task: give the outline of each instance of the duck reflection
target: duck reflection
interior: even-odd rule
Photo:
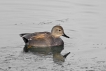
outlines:
[[[54,46],[50,47],[37,47],[35,48],[34,46],[30,46],[32,47],[28,49],[30,51],[34,53],[42,53],[46,55],[47,54],[52,54],[50,53],[54,54],[57,53],[61,53],[61,52],[64,48],[64,46],[62,45],[58,46]],[[23,48],[26,48],[26,44],[25,47]]]
[[[69,52],[64,55],[61,55],[61,53],[53,53],[53,61],[56,62],[64,62],[66,57],[71,53]]]
[[[64,49],[64,45],[60,45],[62,46],[56,46],[51,48],[51,52],[53,53],[53,58],[54,62],[56,62],[60,61],[64,62],[66,57],[71,53],[69,52],[64,55],[61,54],[62,50]]]
[[[33,45],[30,49],[29,47],[29,51],[35,54],[37,53],[46,55],[51,54],[53,55],[53,61],[56,62],[64,62],[66,58],[70,53],[71,52],[69,52],[64,55],[63,55],[60,53],[64,50],[64,46],[63,45],[59,46],[47,47],[43,48],[39,47],[37,48],[36,46],[36,49]],[[26,48],[26,45],[25,46]]]

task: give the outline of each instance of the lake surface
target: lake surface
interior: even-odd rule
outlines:
[[[105,33],[106,27],[106,0],[73,0],[75,1],[69,0],[4,0],[0,1],[0,51],[0,71],[106,71],[106,31]],[[59,25],[63,26],[65,32],[70,38],[68,39],[64,37],[60,37],[64,40],[65,45],[64,50],[60,53],[64,54],[68,52],[72,52],[71,53],[66,59],[64,63],[60,64],[54,63],[51,55],[43,56],[45,55],[35,55],[31,53],[23,53],[23,51],[24,43],[22,39],[19,35],[21,33],[35,32],[48,31],[50,32],[53,26],[56,26],[54,25]]]

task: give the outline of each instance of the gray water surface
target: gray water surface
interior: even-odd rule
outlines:
[[[0,71],[106,71],[106,31],[105,33],[106,27],[106,1],[104,0],[55,0],[4,0],[0,1]],[[64,50],[60,54],[64,54],[68,52],[72,52],[71,53],[62,64],[58,64],[53,62],[53,59],[51,55],[35,55],[31,53],[23,53],[23,51],[24,43],[22,39],[19,35],[21,33],[37,32],[46,31],[51,31],[52,27],[59,24],[63,27],[66,34],[71,37],[69,39],[62,37],[61,37],[64,41],[65,45]]]

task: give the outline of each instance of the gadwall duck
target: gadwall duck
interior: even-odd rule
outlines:
[[[50,48],[56,46],[63,46],[64,48],[64,43],[62,39],[61,40],[60,36],[64,36],[64,37],[68,38],[70,37],[65,34],[63,29],[62,26],[58,25],[57,25],[53,27],[51,31],[52,32],[42,32],[28,33],[23,33],[19,35],[23,38],[23,39],[25,43],[24,51],[26,52],[30,51],[28,50],[33,47],[34,48],[42,48],[49,47]]]

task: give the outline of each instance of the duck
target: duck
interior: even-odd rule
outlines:
[[[32,47],[33,49],[38,48],[40,50],[46,48],[50,48],[51,50],[51,48],[56,46],[60,46],[64,47],[64,41],[59,37],[62,36],[63,36],[67,38],[71,38],[65,34],[64,31],[63,27],[59,25],[56,25],[55,27],[54,25],[51,31],[52,32],[40,32],[28,33],[24,33],[20,34],[20,38],[21,36],[25,44],[23,51],[26,52],[28,52]]]

